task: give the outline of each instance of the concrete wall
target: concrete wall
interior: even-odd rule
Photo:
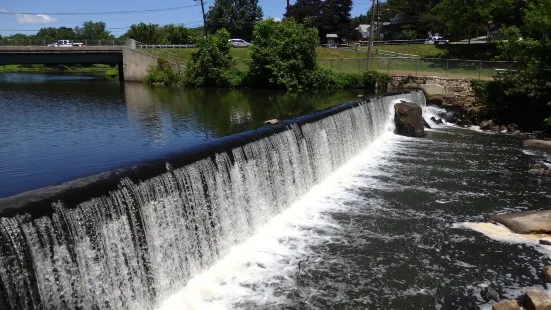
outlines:
[[[123,73],[124,81],[135,82],[142,82],[148,73],[149,69],[157,66],[157,58],[153,56],[125,47],[122,49],[123,55]]]

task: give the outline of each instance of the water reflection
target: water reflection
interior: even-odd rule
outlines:
[[[125,84],[125,90],[126,100],[129,112],[134,121],[140,122],[146,113],[148,120],[154,112],[159,118],[159,123],[164,123],[170,126],[173,133],[177,135],[182,131],[199,130],[204,133],[206,137],[218,137],[261,127],[266,119],[288,119],[343,103],[356,97],[357,93],[348,91],[338,92],[290,92],[270,90],[255,90],[247,89],[243,90],[227,89],[196,89],[184,90],[160,88],[151,88],[136,84]],[[169,122],[161,120],[163,114],[170,118]]]
[[[0,74],[0,198],[38,188],[62,183],[74,179],[163,157],[167,155],[196,148],[207,140],[264,126],[264,121],[268,119],[287,119],[316,110],[339,104],[355,98],[358,93],[351,92],[287,93],[279,91],[250,90],[206,89],[183,90],[147,87],[141,84],[110,81],[99,75],[91,74]]]

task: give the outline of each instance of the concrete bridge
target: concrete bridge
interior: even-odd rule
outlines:
[[[157,57],[151,54],[144,53],[139,50],[135,49],[135,44],[129,44],[129,46],[113,46],[55,47],[33,46],[0,46],[0,65],[17,64],[64,64],[68,65],[75,64],[117,64],[123,70],[119,70],[121,81],[142,81],[147,74],[150,67],[157,65]]]

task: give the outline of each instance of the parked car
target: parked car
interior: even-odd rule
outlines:
[[[234,48],[248,47],[252,44],[251,43],[244,41],[246,40],[240,39],[229,39],[230,42]]]
[[[445,37],[437,36],[431,36],[426,39],[424,43],[427,44],[448,44],[449,42],[450,41],[444,38]]]
[[[80,47],[85,45],[83,43],[75,42],[71,40],[56,40],[58,41],[48,44],[49,47]]]

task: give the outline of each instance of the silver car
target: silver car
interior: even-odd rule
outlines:
[[[242,39],[229,39],[230,42],[234,48],[249,47],[251,44]]]

